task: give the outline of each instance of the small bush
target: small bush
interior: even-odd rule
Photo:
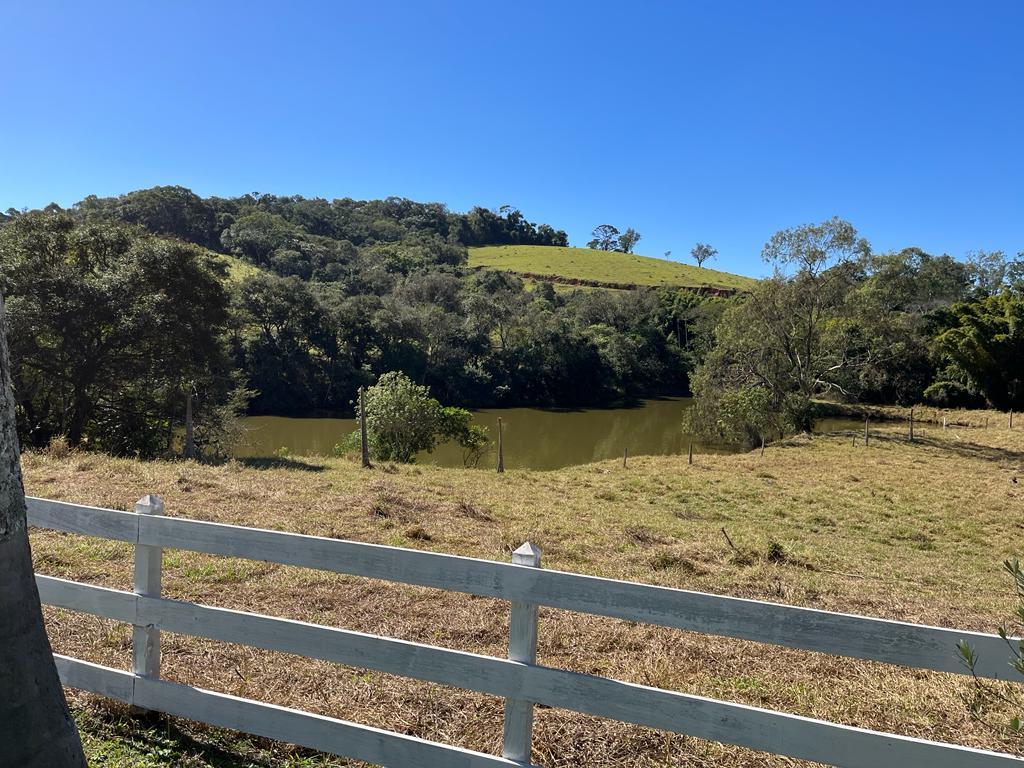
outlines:
[[[70,455],[72,449],[69,441],[65,436],[61,435],[52,438],[46,448],[45,453],[50,457],[56,459],[63,459]]]

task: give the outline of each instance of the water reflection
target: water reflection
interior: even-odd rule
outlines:
[[[691,404],[691,398],[659,398],[641,401],[634,407],[570,410],[526,408],[493,409],[474,411],[474,422],[489,428],[493,450],[481,460],[481,466],[491,466],[496,462],[493,447],[499,415],[504,425],[505,466],[509,468],[552,469],[620,457],[627,448],[630,455],[685,455],[692,437],[682,430],[683,411]],[[358,427],[355,419],[303,418],[260,416],[245,419],[248,430],[245,439],[235,452],[238,457],[269,456],[284,446],[293,455],[330,455],[335,445]],[[441,445],[431,454],[422,454],[417,461],[445,466],[463,466],[462,450],[456,445]],[[732,452],[733,447],[693,440],[695,453]],[[831,419],[827,429],[849,428],[853,423]]]

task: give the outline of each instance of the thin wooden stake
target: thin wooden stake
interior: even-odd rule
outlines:
[[[504,473],[503,440],[503,426],[501,416],[497,418],[498,431],[497,443],[498,451],[497,473]]]
[[[624,449],[623,460],[623,468],[627,468],[628,451],[628,447]]]
[[[186,393],[185,435],[184,450],[184,455],[186,459],[195,459],[195,453],[193,411],[193,392],[190,384]]]
[[[869,441],[869,417],[865,415],[864,428],[864,444],[867,448]]]
[[[914,418],[913,409],[911,407],[909,417],[909,439],[912,443],[914,440]]]
[[[689,442],[688,455],[688,464],[693,465],[693,445],[692,440]]]
[[[368,446],[368,440],[365,405],[365,387],[359,387],[359,407],[360,429],[361,457],[361,466],[368,469],[372,466],[370,460]]]
[[[1013,413],[1012,408],[1009,412],[1009,415],[1008,428],[1011,429],[1013,428]]]
[[[761,439],[760,456],[764,457],[765,447],[765,438],[762,434]]]
[[[503,757],[528,765],[532,750],[533,701],[508,698],[505,703],[505,713],[503,743]],[[509,660],[529,664],[536,664],[538,622],[538,609],[536,604],[512,600],[509,633]],[[541,550],[530,542],[526,542],[512,553],[512,562],[516,565],[539,568],[541,564]]]

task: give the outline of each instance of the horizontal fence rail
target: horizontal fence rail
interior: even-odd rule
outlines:
[[[386,766],[408,766],[468,768],[521,768],[522,764],[498,757],[420,739],[345,721],[165,681],[142,678],[130,673],[55,654],[58,673],[66,686],[96,693],[147,709],[308,747]]]
[[[1006,641],[996,635],[928,626],[623,581],[409,549],[176,518],[152,517],[30,498],[30,523],[37,526],[137,543],[284,564],[503,599],[527,601],[556,608],[729,637],[944,672],[969,674],[956,652],[958,642],[967,641],[979,656],[975,674],[984,678],[1022,680],[1009,664],[1012,659]]]
[[[405,549],[29,499],[29,521],[31,525],[121,540],[143,547],[171,547],[359,575],[740,638],[948,672],[966,672],[957,660],[956,643],[965,639],[979,655],[979,674],[1000,679],[1013,678],[1006,642],[998,636],[854,616]],[[834,765],[872,767],[882,765],[991,768],[1024,762],[1013,756],[868,730],[584,674],[307,623],[156,597],[122,591],[40,575],[36,578],[44,603],[122,621],[157,633],[162,630],[305,656],[530,702]],[[528,765],[522,760],[509,760],[442,745],[346,722],[170,683],[151,675],[136,675],[58,656],[64,683],[140,706],[387,765]],[[414,758],[409,741],[427,750]],[[358,737],[334,735],[364,729]],[[878,643],[900,644],[905,647],[878,647]]]

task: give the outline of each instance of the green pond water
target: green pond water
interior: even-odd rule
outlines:
[[[688,398],[660,398],[641,401],[634,407],[599,408],[578,410],[525,408],[488,409],[473,412],[475,423],[488,427],[492,441],[492,450],[480,461],[480,466],[492,466],[497,459],[493,444],[497,431],[497,417],[501,417],[503,424],[505,467],[545,470],[621,457],[627,448],[630,455],[685,455],[692,437],[682,430],[682,414],[692,401]],[[332,454],[334,446],[358,427],[355,419],[256,416],[245,418],[246,435],[235,451],[236,457],[266,457],[285,447],[291,455],[324,456]],[[433,453],[419,455],[417,462],[463,467],[462,450],[456,445],[445,444],[438,447]],[[722,453],[736,450],[731,446],[708,444],[693,439],[694,453]],[[816,431],[855,428],[856,422],[842,420],[824,420]]]

